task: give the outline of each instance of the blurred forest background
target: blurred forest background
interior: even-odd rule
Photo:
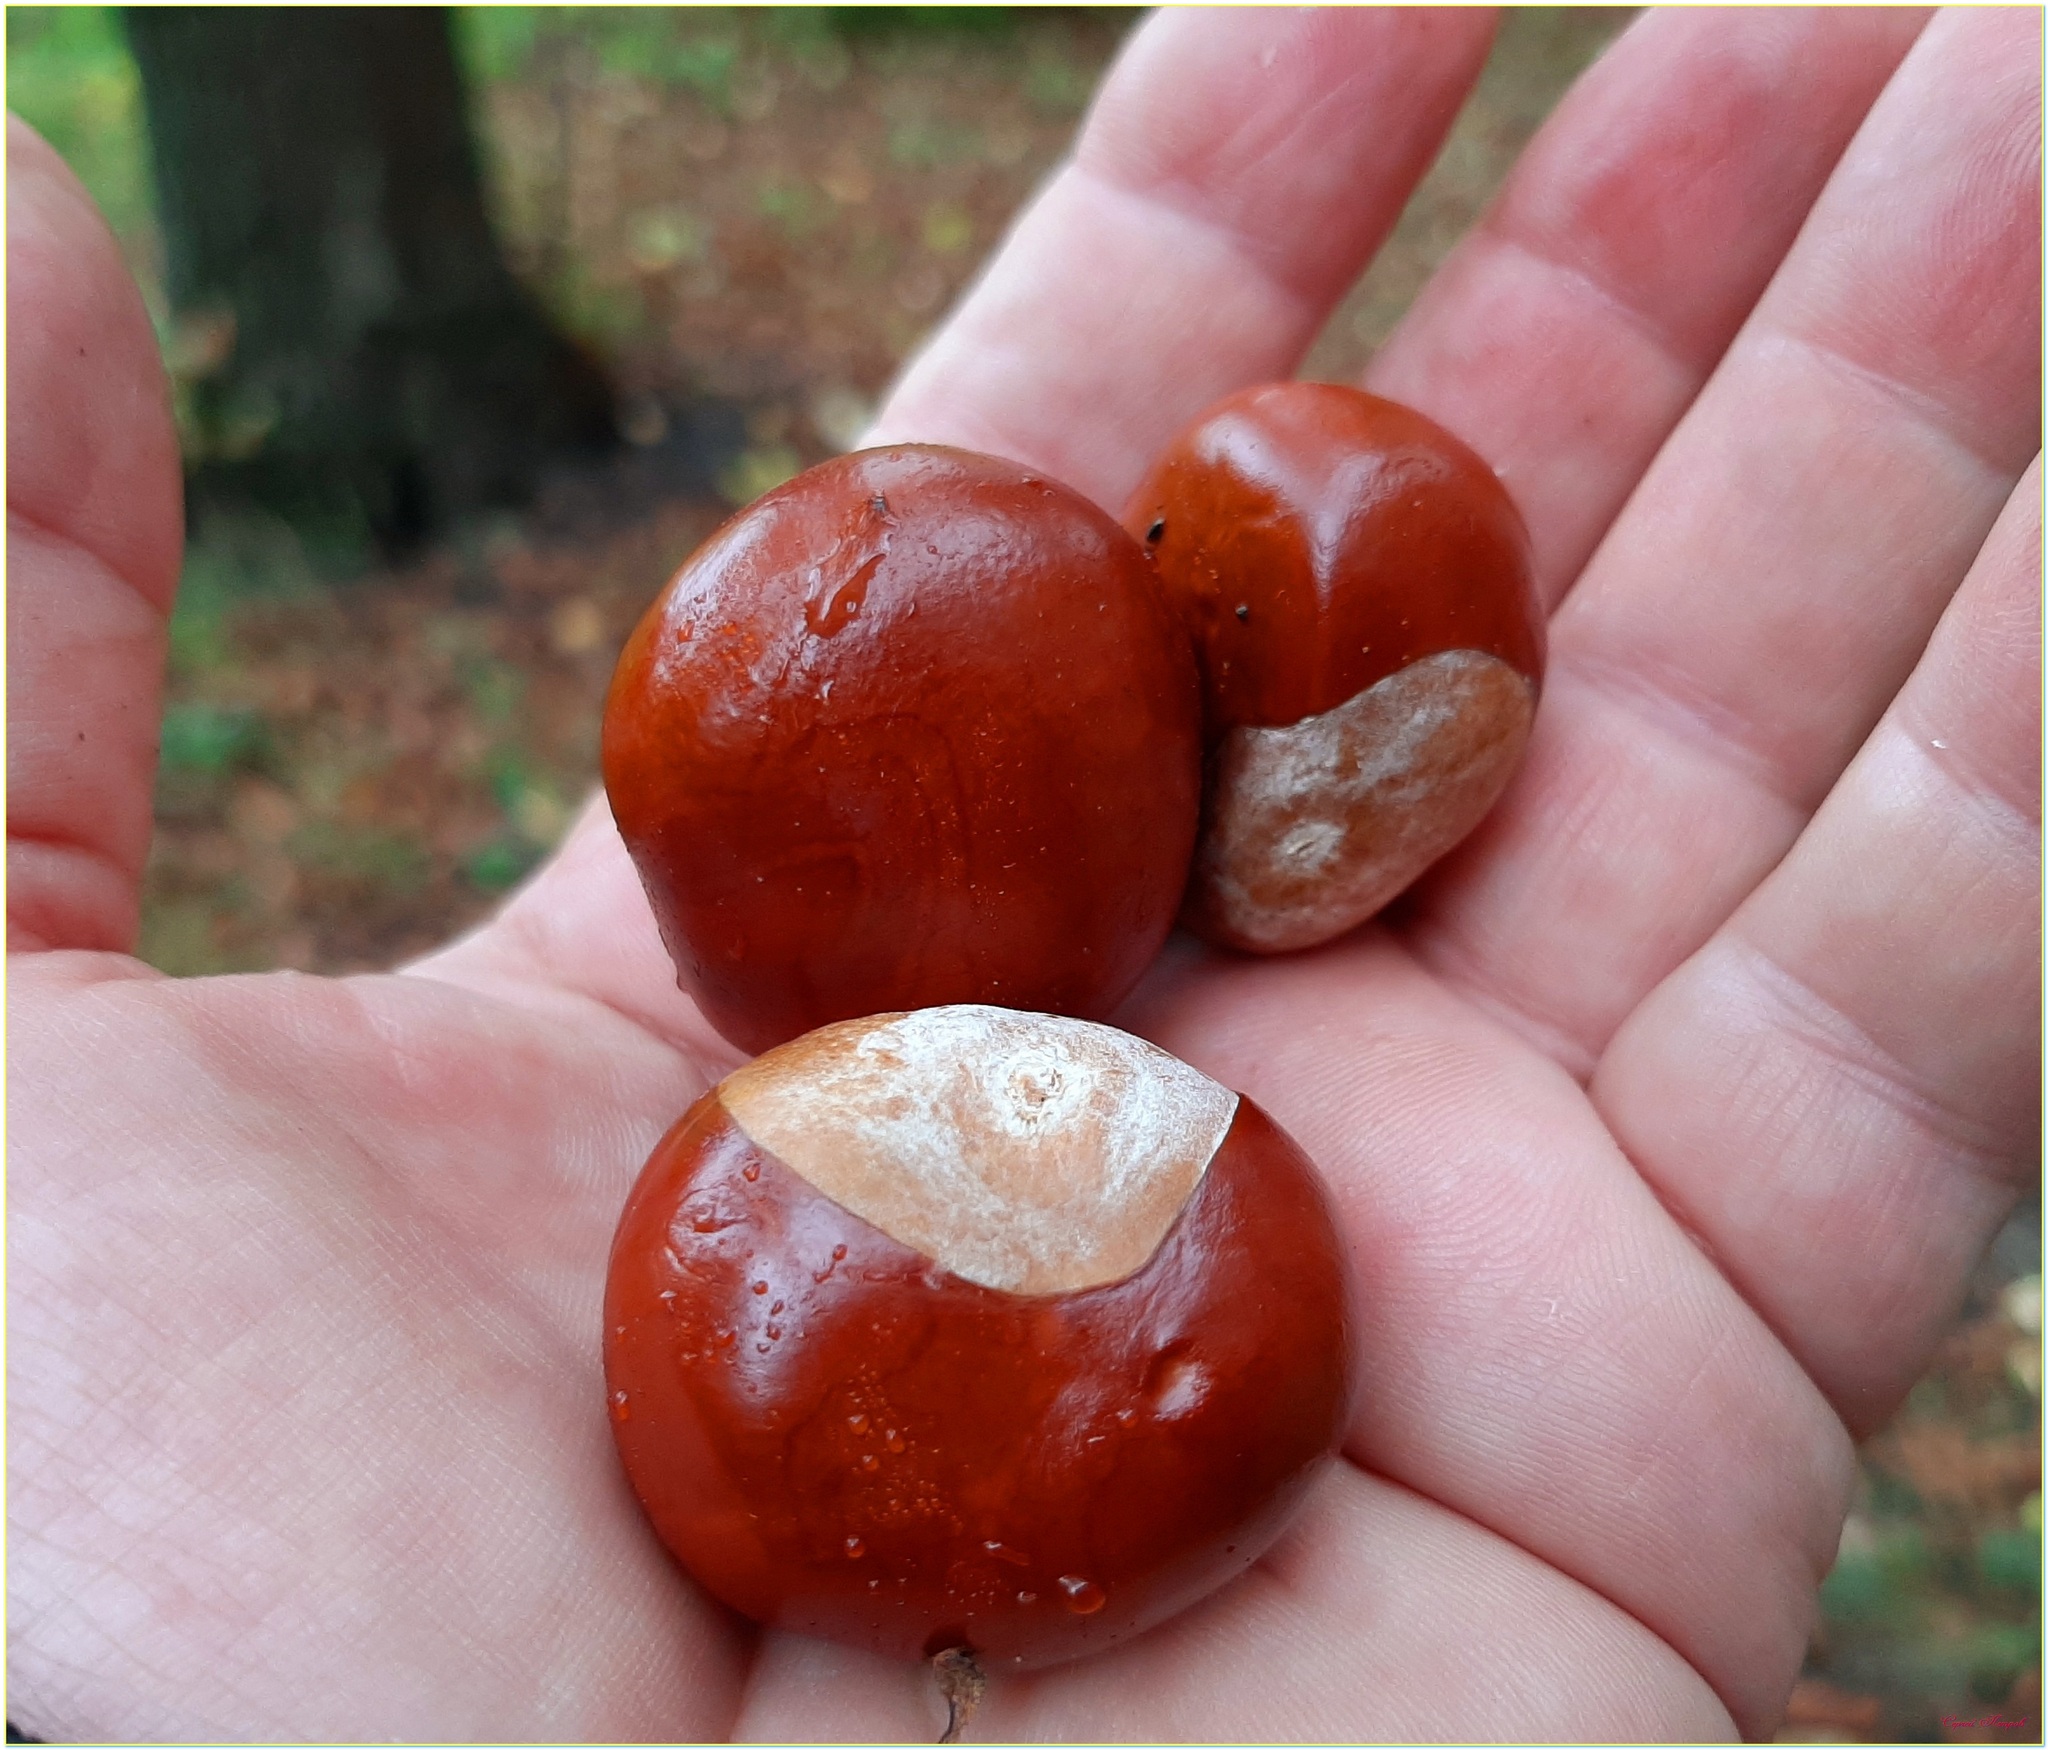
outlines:
[[[517,277],[611,379],[621,444],[613,456],[556,467],[527,508],[477,516],[397,561],[354,534],[211,505],[196,521],[177,609],[141,953],[168,972],[195,974],[286,966],[332,972],[392,964],[476,921],[555,843],[595,781],[599,711],[613,656],[637,615],[683,557],[731,508],[854,441],[892,376],[961,289],[1064,147],[1135,12],[985,8],[688,10],[479,7],[453,13],[455,40],[491,213]],[[1863,1491],[1824,1591],[1825,1614],[1781,1741],[2039,1741],[2041,1283],[2038,1208],[2010,1224],[1973,1285],[1964,1323],[1894,1425],[1865,1447]],[[6,13],[8,101],[65,155],[112,221],[157,321],[191,460],[221,438],[199,415],[229,345],[213,317],[169,309],[140,79],[117,11],[15,6]],[[1569,82],[1628,20],[1620,10],[1532,8],[1511,12],[1479,89],[1388,248],[1331,320],[1301,374],[1354,376]]]

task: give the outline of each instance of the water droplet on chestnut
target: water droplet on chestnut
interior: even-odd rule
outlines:
[[[1064,1574],[1058,1581],[1066,1609],[1076,1615],[1092,1615],[1102,1610],[1108,1602],[1104,1589],[1088,1579]]]

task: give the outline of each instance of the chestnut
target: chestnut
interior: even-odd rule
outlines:
[[[1420,413],[1358,389],[1290,381],[1248,389],[1211,406],[1166,448],[1127,505],[1125,526],[1146,542],[1189,618],[1203,663],[1208,767],[1202,824],[1184,917],[1210,941],[1262,953],[1306,948],[1339,935],[1378,911],[1476,826],[1504,790],[1526,747],[1542,675],[1545,625],[1533,583],[1526,529],[1505,489],[1479,456]]]
[[[943,447],[901,446],[843,456],[800,475],[729,520],[682,567],[625,644],[606,704],[601,761],[612,808],[682,981],[723,1036],[751,1053],[833,1020],[965,1000],[1102,1016],[1130,990],[1171,930],[1196,832],[1201,778],[1199,677],[1190,640],[1143,550],[1108,515],[1066,487],[1009,462]]]
[[[629,1481],[664,1543],[711,1593],[754,1621],[910,1659],[963,1650],[985,1663],[1039,1666],[1133,1637],[1242,1572],[1272,1543],[1337,1445],[1346,1420],[1351,1347],[1342,1246],[1316,1169],[1258,1107],[1148,1043],[1082,1020],[964,1005],[836,1023],[766,1054],[710,1090],[658,1144],[632,1193],[614,1240],[606,1296],[605,1366],[613,1428]]]

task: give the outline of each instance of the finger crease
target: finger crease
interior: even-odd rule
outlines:
[[[120,566],[96,548],[74,535],[54,527],[26,512],[10,501],[8,507],[10,563],[13,557],[11,550],[14,536],[18,529],[34,537],[37,541],[67,550],[86,559],[118,582],[146,608],[159,624],[168,623],[170,605],[168,601],[160,602]]]
[[[1983,818],[1996,836],[2014,841],[2020,850],[2038,860],[2041,842],[2038,768],[2034,775],[2035,788],[2026,798],[2036,805],[2031,809],[2004,793],[1968,749],[1910,729],[1896,717],[1886,726],[1967,810]],[[1902,704],[1901,716],[1910,710],[1910,702]]]
[[[1713,359],[1699,355],[1699,349],[1687,347],[1644,306],[1584,266],[1540,246],[1533,235],[1520,232],[1511,210],[1482,221],[1477,237],[1493,247],[1515,255],[1581,289],[1610,313],[1622,319],[1666,365],[1695,388],[1703,381]]]
[[[1900,411],[1915,429],[1928,433],[1998,486],[2002,497],[2017,480],[2017,470],[1977,448],[1962,433],[1963,422],[1955,408],[1897,376],[1878,369],[1809,334],[1765,322],[1744,340],[1745,350],[1753,349],[1764,359],[1774,350],[1797,352],[1838,377],[1876,393]]]
[[[1694,749],[1804,821],[1818,804],[1796,792],[1784,762],[1772,756],[1745,734],[1743,718],[1712,699],[1681,671],[1650,663],[1638,653],[1624,663],[1582,647],[1553,651],[1550,685],[1563,675],[1646,726]]]
[[[1832,1062],[1844,1077],[1908,1120],[1921,1126],[1988,1178],[2008,1177],[2006,1140],[1986,1124],[1941,1098],[1925,1077],[1917,1075],[1840,1007],[1760,946],[1730,930],[1724,940],[1747,957],[1758,993],[1777,1010],[1783,1030]]]
[[[1162,221],[1174,227],[1193,232],[1219,246],[1233,262],[1305,323],[1314,309],[1309,294],[1274,271],[1263,251],[1245,232],[1193,204],[1168,199],[1161,187],[1137,188],[1078,160],[1070,163],[1065,174],[1090,185],[1111,200],[1137,209],[1146,220]]]

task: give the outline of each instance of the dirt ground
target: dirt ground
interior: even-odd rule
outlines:
[[[1136,15],[1123,12],[1004,13],[913,27],[814,13],[479,11],[461,14],[500,221],[513,261],[614,368],[631,448],[614,468],[557,479],[530,513],[481,525],[404,569],[335,581],[287,528],[246,520],[197,530],[177,615],[142,953],[184,975],[283,966],[334,972],[392,964],[477,921],[552,846],[595,779],[599,711],[615,650],[654,591],[729,508],[852,441],[893,374],[962,287],[1066,145],[1096,79]],[[1974,1285],[1964,1324],[1897,1422],[1865,1448],[1863,1482],[1785,1741],[2039,1741],[2040,1242],[2038,1220],[2012,1226]],[[1383,255],[1330,321],[1302,374],[1355,375],[1572,77],[1627,20],[1617,11],[1534,9],[1511,14],[1473,103]],[[144,217],[126,239],[145,276],[154,255]]]

